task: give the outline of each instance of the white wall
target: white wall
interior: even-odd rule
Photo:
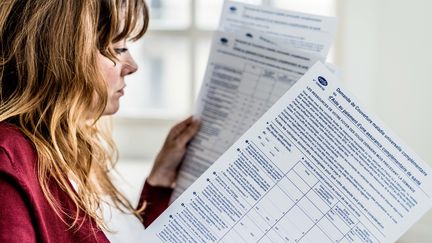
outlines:
[[[432,136],[432,73],[432,13],[432,0],[340,0],[338,12],[340,16],[339,36],[336,45],[336,62],[343,70],[345,83],[356,96],[403,140],[432,167],[432,152],[430,140]],[[432,212],[429,212],[420,222],[407,232],[400,242],[429,242],[432,237]]]
[[[170,128],[176,123],[183,119],[183,117],[179,117],[178,119],[148,119],[115,117],[113,121],[113,135],[119,150],[121,160],[131,160],[152,161],[155,157],[162,146]]]

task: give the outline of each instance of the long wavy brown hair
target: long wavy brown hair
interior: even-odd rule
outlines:
[[[117,208],[139,216],[139,210],[135,210],[133,206],[113,184],[109,175],[117,159],[116,148],[108,131],[100,127],[100,120],[107,103],[107,85],[101,74],[97,59],[98,51],[114,61],[115,53],[111,47],[112,43],[125,39],[137,40],[146,32],[148,21],[148,13],[144,0],[0,0],[0,122],[5,121],[18,127],[33,144],[38,156],[37,171],[40,184],[46,198],[59,217],[66,215],[73,220],[69,227],[79,225],[81,215],[90,216],[100,227],[107,228],[99,211],[102,202],[107,194]],[[59,203],[55,201],[48,184],[53,180],[68,194],[77,208],[76,212],[70,215],[62,209]],[[70,180],[77,184],[77,191],[71,185]]]

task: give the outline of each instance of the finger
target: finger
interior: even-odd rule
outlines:
[[[186,129],[190,124],[193,120],[193,116],[191,116],[184,120],[172,127],[168,135],[168,139],[174,139]]]
[[[200,122],[197,120],[195,120],[177,137],[177,141],[179,145],[179,146],[183,147],[195,136],[198,131],[200,126]]]

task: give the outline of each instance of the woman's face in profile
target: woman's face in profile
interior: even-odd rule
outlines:
[[[98,52],[98,60],[101,70],[103,77],[107,83],[108,91],[108,96],[107,105],[103,114],[104,115],[109,115],[113,114],[117,112],[119,108],[119,101],[120,97],[124,95],[124,89],[126,85],[124,77],[128,75],[134,73],[137,69],[137,65],[130,54],[126,46],[126,40],[123,40],[113,44],[113,49],[115,50],[118,60],[116,60],[114,65],[113,61]]]

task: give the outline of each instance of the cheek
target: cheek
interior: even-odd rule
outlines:
[[[109,59],[103,56],[102,55],[102,60],[100,60],[100,64],[101,70],[102,75],[107,84],[109,92],[116,88],[116,85],[119,80],[121,69],[120,71],[120,66],[119,64],[115,64]]]
[[[121,73],[120,64],[116,64],[112,61],[106,57],[99,53],[98,58],[98,63],[102,77],[105,81],[107,86],[108,95],[107,100],[107,104],[103,113],[103,115],[111,115],[117,112],[119,108],[119,97],[116,93],[116,89],[118,89],[122,82],[121,77]]]
[[[109,91],[113,91],[116,87],[117,80],[116,75],[116,71],[113,69],[108,71],[106,76],[105,79],[107,83],[107,86]]]

